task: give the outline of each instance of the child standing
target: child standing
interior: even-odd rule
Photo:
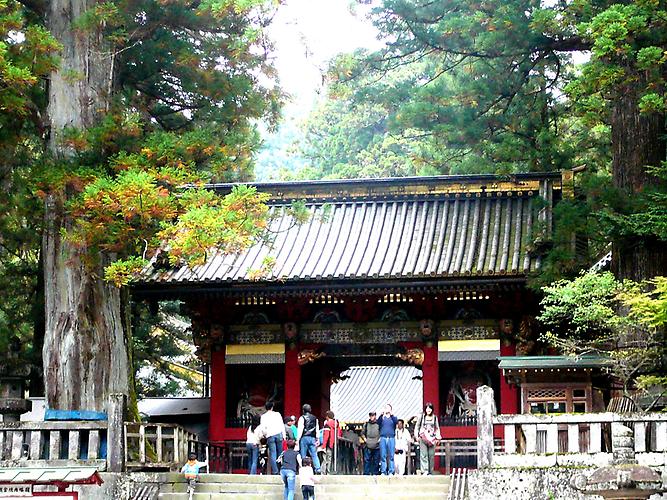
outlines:
[[[295,441],[291,440],[287,440],[287,450],[282,453],[282,468],[279,470],[285,487],[284,490],[284,500],[294,500],[295,489],[296,485],[296,476],[301,460],[299,453],[295,451]]]
[[[301,486],[303,499],[306,500],[315,500],[314,487],[316,479],[312,466],[312,460],[309,456],[302,460],[302,465],[299,471],[299,478]]]

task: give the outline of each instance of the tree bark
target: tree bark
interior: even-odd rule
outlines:
[[[86,250],[66,239],[63,234],[73,223],[64,209],[68,194],[64,188],[47,194],[45,202],[45,227],[43,239],[45,302],[45,338],[43,352],[45,391],[48,407],[52,409],[105,411],[108,395],[112,393],[128,394],[128,358],[123,325],[120,290],[102,280],[103,268],[114,257],[107,255],[87,255]],[[84,130],[94,125],[107,106],[112,72],[112,65],[101,33],[75,31],[72,24],[96,2],[92,0],[53,0],[49,8],[49,25],[51,32],[63,45],[60,68],[50,77],[48,113],[50,128],[49,146],[56,159],[66,161],[74,153],[62,143],[63,131],[69,127]]]
[[[638,81],[628,84],[616,98],[611,118],[613,161],[612,166],[614,184],[630,198],[646,188],[660,181],[648,172],[646,166],[657,166],[666,159],[665,122],[665,115],[659,113],[641,114],[639,110],[639,90],[646,85],[643,75],[639,74]],[[667,253],[664,243],[655,238],[641,238],[637,237],[614,242],[612,250],[612,270],[617,278],[639,281],[667,274]]]

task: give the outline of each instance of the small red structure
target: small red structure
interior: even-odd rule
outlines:
[[[73,485],[102,485],[103,481],[96,468],[89,467],[36,467],[32,468],[6,468],[0,469],[0,498],[21,500],[30,497],[39,497],[44,500],[51,498],[69,498],[79,500],[78,492],[66,490]],[[34,491],[36,485],[38,488],[51,486],[56,487],[58,491]]]

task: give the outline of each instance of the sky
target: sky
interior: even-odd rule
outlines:
[[[284,0],[269,28],[269,33],[275,45],[275,64],[282,88],[292,96],[292,101],[288,106],[287,115],[296,111],[299,115],[311,109],[314,100],[323,87],[323,74],[330,59],[338,53],[349,52],[361,47],[372,49],[379,48],[380,44],[376,38],[376,30],[368,20],[364,19],[365,12],[355,0]]]
[[[294,144],[301,132],[301,124],[315,106],[319,97],[324,97],[324,77],[329,61],[338,53],[351,52],[359,48],[378,49],[382,44],[376,39],[377,32],[369,20],[365,19],[366,8],[354,0],[283,0],[268,28],[269,35],[274,44],[273,63],[277,71],[281,88],[291,99],[283,105],[282,114],[283,118],[277,130],[271,131],[262,123],[258,124],[264,144],[256,157],[255,176],[258,181],[279,180],[281,169],[294,170],[304,166],[304,161],[295,150]]]

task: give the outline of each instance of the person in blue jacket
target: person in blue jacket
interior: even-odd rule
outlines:
[[[391,404],[386,404],[383,412],[378,419],[378,423],[380,428],[380,471],[382,475],[394,475],[395,469],[394,461],[395,447],[395,434],[398,421],[397,417],[392,414],[393,410]]]
[[[208,450],[207,453],[207,458],[205,462],[201,462],[197,460],[197,453],[189,453],[188,460],[181,469],[181,473],[183,473],[188,484],[187,491],[191,500],[193,497],[197,482],[199,478],[201,468],[208,468]]]

